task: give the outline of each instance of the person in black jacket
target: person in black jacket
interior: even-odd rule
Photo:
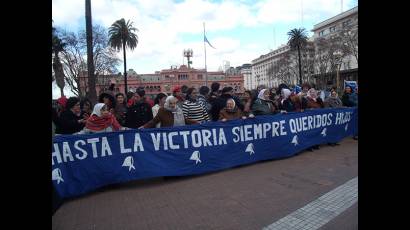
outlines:
[[[244,107],[239,98],[235,96],[233,96],[233,88],[231,87],[224,87],[222,90],[222,95],[218,98],[212,102],[211,111],[212,121],[218,121],[219,117],[220,110],[224,108],[226,105],[226,101],[230,98],[234,99],[235,102],[239,109],[240,108],[243,112]]]
[[[99,103],[103,103],[107,105],[108,109],[111,113],[114,113],[114,110],[116,106],[116,101],[113,95],[112,96],[110,91],[108,91],[100,94],[98,101]]]
[[[132,128],[136,129],[153,119],[153,116],[151,106],[147,103],[144,100],[145,91],[143,90],[138,90],[136,94],[134,94],[134,104],[130,107],[128,108],[126,113],[125,116],[125,127]]]
[[[86,120],[81,117],[80,114],[81,116],[80,102],[78,98],[74,97],[70,97],[67,101],[66,106],[66,110],[61,113],[58,124],[56,124],[56,134],[72,134],[81,131],[84,127]]]
[[[211,91],[209,95],[208,96],[208,101],[211,105],[219,96],[218,93],[220,86],[221,85],[217,82],[213,82],[211,85]]]
[[[91,116],[93,106],[91,102],[88,98],[84,98],[80,100],[81,116],[83,118],[88,119],[89,116]]]

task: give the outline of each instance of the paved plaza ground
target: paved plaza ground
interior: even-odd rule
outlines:
[[[296,156],[279,160],[271,160],[197,176],[192,176],[165,178],[156,178],[126,183],[101,189],[88,195],[65,202],[52,217],[52,226],[54,230],[89,230],[93,229],[104,230],[113,229],[117,230],[140,229],[230,229],[234,230],[247,229],[261,229],[266,228],[281,219],[309,204],[315,203],[319,197],[332,191],[343,200],[348,196],[337,189],[358,176],[358,141],[346,137],[338,146],[334,147],[323,145],[320,149],[313,152],[305,151]],[[354,199],[353,204],[326,223],[320,226],[320,229],[341,229],[345,230],[358,229],[358,205]],[[351,189],[349,195],[357,190]]]

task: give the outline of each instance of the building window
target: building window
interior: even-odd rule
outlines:
[[[348,20],[343,22],[343,27],[347,27],[346,26],[350,25],[351,21],[350,19]]]
[[[334,32],[336,29],[336,27],[334,26],[329,28],[330,32]]]
[[[319,32],[319,36],[323,36],[324,34],[324,30],[323,30]]]
[[[197,79],[200,80],[202,80],[203,77],[202,74],[198,74],[200,75],[197,75]]]
[[[178,79],[181,80],[187,80],[188,79],[188,75],[186,74],[180,74],[182,75],[178,75]]]

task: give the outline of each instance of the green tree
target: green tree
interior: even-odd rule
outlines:
[[[64,82],[65,77],[62,65],[59,56],[60,52],[63,52],[65,44],[62,41],[58,36],[56,28],[52,27],[52,51],[53,61],[52,65],[54,74],[54,76],[51,80],[55,80],[57,85],[60,89],[61,98],[64,94],[63,90],[65,85],[65,80]]]
[[[301,86],[302,82],[302,78],[301,61],[301,49],[305,46],[307,42],[307,38],[306,31],[304,28],[295,29],[297,28],[293,29],[287,33],[289,37],[288,44],[292,50],[297,50],[298,52],[298,56],[299,76],[299,83]]]
[[[127,83],[126,58],[126,49],[127,47],[132,50],[137,47],[138,41],[138,35],[134,32],[139,30],[137,28],[133,27],[133,23],[128,20],[127,22],[122,17],[122,19],[115,21],[109,29],[109,40],[110,46],[118,51],[123,50],[124,62],[124,76],[125,94],[128,92]]]

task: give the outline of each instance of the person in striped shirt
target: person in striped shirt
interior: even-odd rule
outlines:
[[[186,99],[182,106],[182,110],[185,118],[187,119],[194,120],[201,123],[203,122],[210,121],[209,115],[208,114],[204,105],[197,100],[198,91],[194,88],[190,88],[187,90]]]

